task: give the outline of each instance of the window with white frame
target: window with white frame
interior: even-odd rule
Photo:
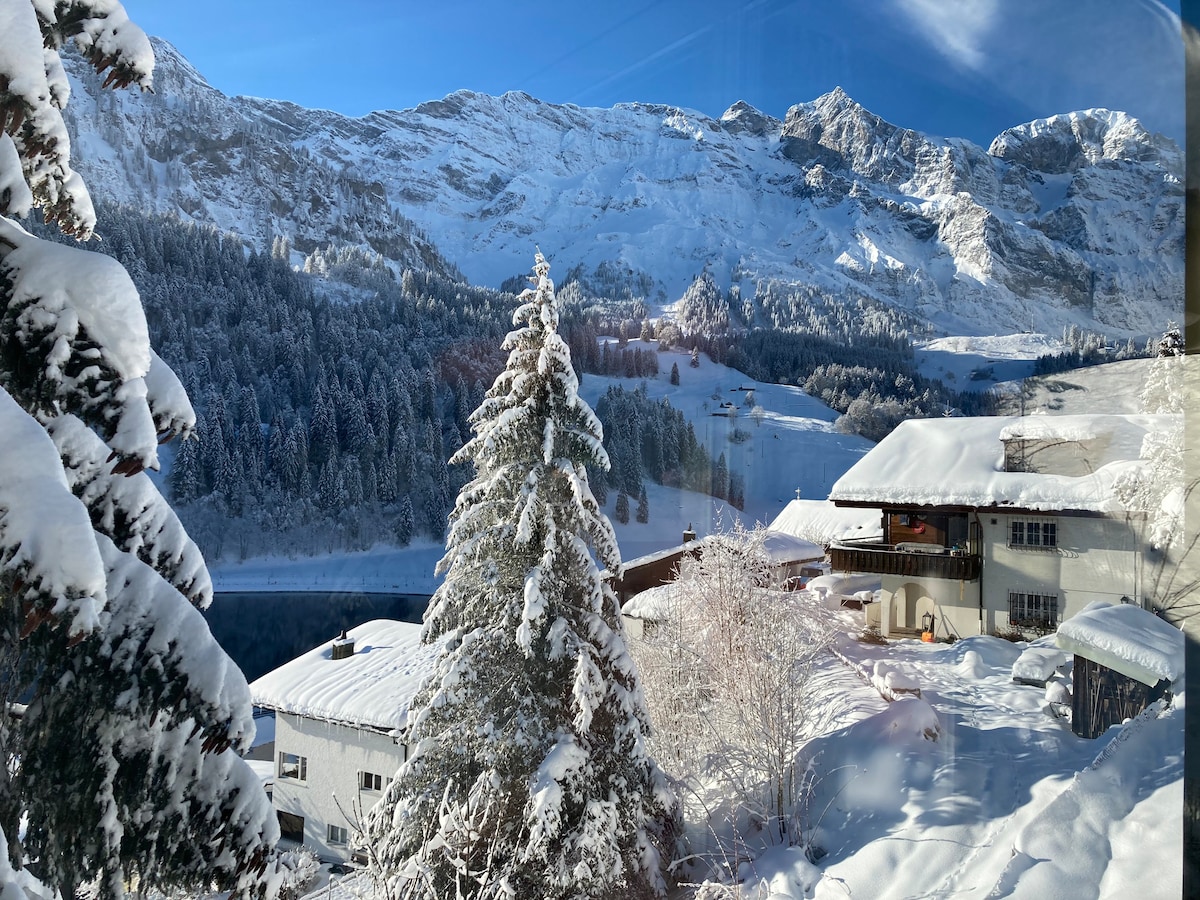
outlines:
[[[280,751],[278,755],[278,763],[277,774],[279,778],[289,778],[303,781],[307,780],[307,758],[299,755]]]
[[[344,845],[348,843],[349,837],[348,828],[332,824],[327,824],[327,842],[331,845]]]
[[[1014,627],[1037,629],[1054,629],[1058,624],[1058,598],[1057,594],[1009,591],[1009,624]]]
[[[1057,548],[1058,541],[1057,524],[1053,519],[1029,518],[1014,519],[1010,519],[1008,546],[1016,548],[1049,550]]]
[[[381,774],[364,771],[360,771],[360,789],[368,791],[382,791],[383,781]]]

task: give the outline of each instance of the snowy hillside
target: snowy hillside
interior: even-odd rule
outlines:
[[[745,480],[745,511],[739,511],[708,495],[646,482],[649,522],[615,522],[616,491],[610,493],[604,510],[613,521],[623,560],[677,545],[689,524],[702,536],[736,521],[769,523],[799,491],[804,498],[824,499],[833,483],[873,446],[863,438],[839,433],[832,425],[838,414],[795,387],[758,383],[701,355],[699,368],[689,367],[690,354],[674,351],[660,354],[660,375],[647,379],[610,378],[589,374],[583,378],[579,393],[594,408],[610,385],[632,390],[645,383],[650,398],[665,399],[682,412],[714,459],[724,452],[731,471],[741,472]],[[370,592],[430,592],[438,585],[432,571],[442,549],[424,541],[405,548],[377,547],[368,552],[295,559],[278,556],[242,561],[209,561],[217,591],[288,590],[325,589]],[[715,415],[726,401],[737,406],[737,418]],[[680,385],[670,385],[669,372],[673,361],[680,367]],[[750,436],[741,444],[729,440],[733,429],[742,429]],[[754,407],[746,405],[747,388],[753,388]]]
[[[693,424],[697,436],[714,459],[724,453],[731,472],[741,473],[745,479],[745,509],[739,513],[721,501],[702,494],[646,483],[651,517],[648,523],[614,524],[624,560],[678,544],[684,528],[690,524],[701,536],[740,519],[752,526],[757,520],[769,524],[796,494],[811,499],[825,499],[833,483],[874,445],[862,437],[838,433],[832,425],[838,414],[794,386],[762,384],[701,355],[699,368],[689,367],[690,353],[670,351],[660,354],[660,375],[644,380],[650,398],[665,398]],[[644,381],[590,375],[585,375],[579,392],[594,408],[608,386],[616,384],[631,389]],[[680,385],[671,385],[669,374],[673,362],[679,366]],[[605,512],[613,519],[615,495],[609,497]],[[748,435],[741,443],[730,439],[736,429]],[[753,406],[745,401],[753,393]]]
[[[1127,360],[1079,369],[1063,373],[1030,379],[1028,385],[1030,392],[1026,400],[1026,410],[1056,414],[1136,414],[1142,411],[1140,395],[1145,386],[1153,359],[1146,358]],[[1017,399],[1020,383],[1003,383],[996,386],[1000,394],[1009,398],[1002,412],[1017,412]]]
[[[783,123],[738,102],[719,120],[670,106],[631,103],[605,109],[550,105],[520,92],[494,97],[463,91],[413,108],[353,118],[278,101],[222,96],[167,43],[157,42],[156,94],[100,93],[95,78],[72,66],[71,126],[78,165],[97,196],[218,225],[265,247],[282,234],[302,253],[333,240],[369,247],[404,266],[461,269],[473,282],[494,285],[521,271],[535,242],[560,266],[607,267],[652,279],[652,300],[671,301],[706,267],[724,284],[740,283],[747,298],[760,278],[802,283],[849,303],[862,296],[895,304],[949,333],[980,334],[1033,329],[1055,334],[1068,323],[1114,332],[1138,332],[1179,312],[1167,298],[1181,296],[1183,229],[1180,151],[1124,114],[1098,109],[1009,128],[986,150],[963,140],[937,138],[894,126],[869,113],[839,89],[791,109]]]
[[[915,346],[915,359],[920,375],[940,380],[958,390],[988,390],[997,383],[1017,380],[1031,375],[1038,356],[1059,353],[1065,349],[1063,343],[1044,334],[1024,333],[1015,335],[967,336],[950,336],[919,342]]]

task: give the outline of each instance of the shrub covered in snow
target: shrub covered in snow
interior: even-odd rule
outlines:
[[[279,852],[277,856],[277,870],[279,882],[278,900],[295,900],[305,894],[315,879],[320,869],[321,863],[315,851],[306,845],[294,849]]]
[[[653,745],[660,762],[683,784],[689,822],[707,833],[714,806],[728,810],[730,832],[718,836],[717,856],[743,859],[757,852],[746,843],[745,828],[756,832],[758,845],[803,841],[808,783],[804,769],[794,764],[802,744],[826,725],[810,684],[811,666],[833,637],[829,613],[808,594],[774,591],[763,528],[748,532],[739,526],[706,540],[697,558],[684,558],[678,580],[659,610],[659,621],[634,645],[654,723]]]

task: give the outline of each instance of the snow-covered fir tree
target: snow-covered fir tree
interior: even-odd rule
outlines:
[[[621,492],[618,496],[615,506],[615,516],[620,524],[628,524],[630,512],[629,509],[629,499],[627,493]]]
[[[647,748],[647,716],[638,677],[626,645],[618,603],[599,569],[620,570],[615,536],[590,491],[585,465],[607,466],[599,422],[579,395],[568,348],[558,333],[558,307],[545,258],[537,254],[534,288],[522,294],[504,348],[510,352],[507,366],[471,419],[474,435],[451,461],[473,463],[477,474],[459,493],[440,570],[447,575],[426,612],[424,641],[445,643],[437,670],[414,701],[409,738],[416,748],[366,822],[364,844],[388,896],[411,898],[636,898],[662,895],[677,822],[677,803]]]
[[[270,892],[277,824],[257,778],[239,756],[255,732],[246,681],[210,635],[199,609],[211,602],[212,585],[199,552],[144,471],[158,468],[158,443],[193,431],[196,416],[177,377],[150,349],[146,319],[137,292],[124,268],[106,256],[36,238],[14,221],[37,207],[64,231],[84,241],[92,234],[96,219],[86,188],[72,169],[62,113],[70,91],[57,53],[68,39],[116,87],[150,85],[153,57],[149,42],[114,0],[7,1],[0,5],[0,511],[0,700],[7,711],[0,726],[0,846],[0,893],[11,900],[59,891],[66,898],[87,881],[101,897],[121,897],[135,880],[143,889],[228,889],[240,897]],[[36,859],[42,886],[22,867]]]

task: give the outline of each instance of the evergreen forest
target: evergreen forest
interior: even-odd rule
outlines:
[[[379,542],[404,545],[418,537],[441,541],[454,498],[472,473],[446,463],[469,436],[468,418],[505,364],[500,341],[511,328],[517,280],[499,290],[467,284],[447,274],[392,268],[379,256],[353,248],[322,248],[302,256],[281,240],[262,253],[215,229],[124,208],[100,207],[101,249],[125,265],[142,295],[153,343],[182,380],[197,409],[196,439],[170,446],[169,487],[172,500],[206,557],[246,558],[283,549],[301,555],[367,548]],[[735,288],[722,292],[708,273],[698,276],[678,306],[675,320],[652,320],[636,276],[618,271],[570,272],[560,290],[563,335],[582,380],[590,373],[632,379],[659,377],[659,346],[702,351],[758,380],[797,384],[841,413],[841,427],[878,441],[906,417],[990,412],[989,394],[956,392],[916,373],[911,342],[914,325],[902,313],[863,298],[835,298],[808,286],[765,283],[746,301]],[[700,491],[741,506],[739,477],[705,449],[679,411],[639,390],[611,387],[596,405],[613,469],[591,474],[597,496],[646,517],[645,481]],[[615,298],[590,293],[610,289]]]

